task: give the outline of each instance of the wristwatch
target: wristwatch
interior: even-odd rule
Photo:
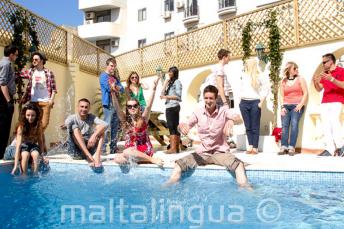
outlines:
[[[329,80],[333,83],[335,79],[334,77],[333,77]]]

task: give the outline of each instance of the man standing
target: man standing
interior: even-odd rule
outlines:
[[[0,84],[1,88],[0,93],[0,159],[2,159],[7,145],[11,127],[12,118],[14,110],[14,104],[13,97],[16,92],[15,75],[10,62],[14,62],[18,56],[18,47],[11,45],[4,47],[4,56],[0,62]]]
[[[46,63],[47,59],[44,53],[40,52],[33,52],[31,58],[32,63],[31,68],[25,69],[21,72],[21,76],[29,79],[26,89],[26,91],[21,101],[23,104],[29,101],[34,103],[41,109],[42,113],[41,119],[43,132],[45,131],[49,123],[51,110],[54,104],[55,95],[57,94],[56,84],[55,77],[52,71],[44,67]],[[44,134],[44,152],[47,152],[47,148]]]
[[[69,115],[65,121],[65,125],[68,131],[68,152],[71,153],[74,159],[86,159],[92,167],[100,167],[101,165],[100,159],[102,144],[103,144],[104,136],[105,129],[107,128],[108,124],[94,115],[89,113],[90,107],[90,103],[88,99],[84,98],[78,101],[78,114]]]
[[[182,134],[187,135],[189,131],[193,126],[197,125],[200,140],[202,144],[199,147],[196,152],[176,161],[174,169],[168,183],[169,184],[177,182],[180,178],[182,172],[189,169],[193,169],[200,165],[214,164],[224,166],[229,170],[235,173],[236,180],[239,185],[245,187],[249,187],[248,181],[247,179],[243,162],[230,153],[230,148],[226,141],[226,137],[230,134],[231,129],[235,122],[241,121],[239,116],[232,113],[228,106],[221,106],[216,105],[216,100],[218,95],[218,91],[216,87],[212,85],[208,85],[203,92],[203,96],[205,103],[205,107],[200,108],[194,112],[188,122],[188,124],[182,123],[179,126]]]
[[[327,156],[336,155],[340,149],[343,145],[343,134],[341,130],[340,116],[341,114],[344,101],[344,68],[339,67],[335,65],[336,61],[335,56],[331,53],[326,54],[322,57],[323,71],[320,75],[313,77],[314,85],[317,91],[324,91],[321,103],[321,117],[325,142],[326,146],[324,151],[319,156]]]
[[[110,136],[110,153],[117,153],[117,134],[119,126],[119,119],[113,105],[112,101],[112,97],[111,93],[120,91],[122,94],[124,91],[123,85],[116,83],[116,87],[111,87],[109,81],[114,73],[116,66],[116,60],[113,58],[109,58],[106,62],[106,67],[105,71],[101,73],[99,78],[102,96],[102,103],[104,115],[104,120],[109,124],[110,128],[105,131],[105,138],[102,150],[104,153],[106,150],[106,146],[109,140],[108,139]]]

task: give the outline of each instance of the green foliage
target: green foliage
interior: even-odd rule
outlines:
[[[33,52],[38,50],[39,44],[37,33],[35,30],[36,23],[36,19],[29,15],[28,15],[26,11],[21,9],[18,9],[12,13],[7,13],[7,17],[13,27],[13,38],[11,44],[17,46],[19,50],[18,53],[19,54],[15,62],[16,83],[18,100],[20,100],[23,95],[23,91],[24,85],[22,78],[20,76],[20,72],[25,66],[29,59],[28,52]]]
[[[270,74],[269,76],[272,83],[273,103],[273,110],[275,115],[274,118],[273,123],[273,127],[277,127],[277,120],[278,102],[278,98],[279,84],[281,79],[280,76],[280,70],[282,62],[283,56],[283,55],[280,48],[280,33],[279,28],[277,24],[277,13],[276,11],[273,11],[269,12],[269,18],[266,22],[266,26],[269,30],[269,51],[270,49],[269,55],[269,59],[271,63],[270,66]]]
[[[243,55],[242,60],[245,65],[246,60],[250,57],[251,53],[251,49],[250,48],[251,44],[251,40],[252,36],[251,37],[252,26],[252,22],[251,21],[247,22],[242,32],[242,43]]]

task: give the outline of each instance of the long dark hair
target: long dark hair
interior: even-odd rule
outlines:
[[[168,72],[172,72],[173,73],[173,77],[171,78],[169,82],[166,90],[165,91],[165,95],[168,95],[168,93],[171,87],[178,78],[179,76],[179,71],[177,67],[175,66],[171,67],[170,67],[168,71]]]
[[[41,127],[41,113],[39,108],[34,104],[33,103],[29,103],[23,108],[20,114],[19,121],[16,126],[15,131],[15,135],[16,133],[17,135],[18,127],[22,127],[22,136],[28,138],[38,140],[42,130]],[[36,117],[33,123],[29,123],[27,119],[26,118],[26,112],[27,110],[31,110],[35,111],[36,115]]]
[[[131,98],[127,100],[125,108],[125,120],[123,124],[122,123],[122,128],[127,131],[134,127],[141,128],[143,124],[144,119],[143,121],[142,113],[140,107],[138,109],[138,110],[137,114],[133,115],[130,114],[128,110],[127,105],[128,101],[134,101],[136,102],[138,106],[140,106],[139,102],[138,100],[134,98]],[[133,121],[136,121],[136,125],[135,127]]]

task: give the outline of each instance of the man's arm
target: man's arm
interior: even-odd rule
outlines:
[[[344,89],[344,81],[341,81],[334,78],[331,74],[323,73],[322,72],[321,77],[325,80],[327,80],[331,82],[337,86]]]
[[[0,80],[1,90],[7,102],[10,102],[11,100],[11,99],[7,85],[9,73],[10,71],[10,65],[8,64],[5,65],[0,67]]]
[[[224,105],[228,105],[225,95],[224,88],[224,75],[220,76],[222,75],[217,75],[216,80],[218,90],[219,94],[219,95],[221,98]]]
[[[106,75],[102,74],[100,76],[100,80],[99,78],[100,82],[101,90],[104,91],[110,92],[111,91],[110,86],[107,79]]]
[[[313,82],[316,90],[319,92],[323,89],[323,84],[320,83],[321,77],[321,75],[316,76],[315,74],[313,77]]]
[[[195,125],[196,125],[198,121],[197,117],[195,113],[193,113],[190,118],[189,117],[188,123],[180,123],[178,126],[178,127],[180,131],[183,135],[187,135],[188,134],[190,129]]]

